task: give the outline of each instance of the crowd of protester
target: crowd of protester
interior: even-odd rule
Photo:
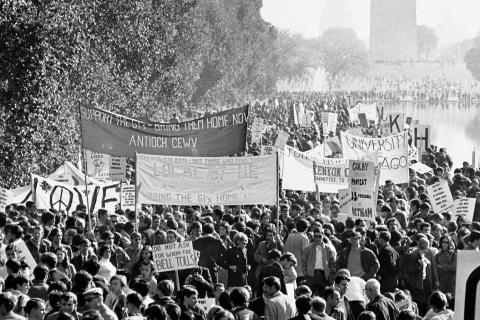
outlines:
[[[339,195],[306,193],[301,191],[281,190],[279,207],[258,205],[242,206],[158,206],[145,205],[137,212],[119,209],[112,213],[102,209],[90,215],[82,204],[71,212],[37,210],[34,202],[8,205],[0,216],[2,264],[1,268],[0,319],[17,320],[115,320],[119,319],[178,320],[253,320],[314,319],[359,320],[452,319],[455,302],[456,250],[476,250],[480,245],[480,223],[456,218],[449,212],[434,212],[425,186],[444,180],[448,181],[454,198],[478,196],[480,172],[465,162],[462,168],[453,168],[451,159],[444,149],[431,146],[420,159],[433,170],[422,176],[410,169],[410,184],[399,185],[389,180],[379,189],[376,220],[340,219]],[[301,95],[291,94],[254,105],[251,112],[265,119],[272,128],[265,133],[263,144],[274,144],[278,128],[290,133],[288,144],[306,152],[320,143],[326,134],[314,128],[301,128],[289,122],[292,103],[302,101],[318,114],[326,110],[338,113],[337,132],[350,126],[348,111],[349,102],[345,95]],[[157,272],[153,256],[153,246],[191,240],[198,253],[198,266],[177,271]],[[18,241],[24,241],[37,264],[32,270],[20,256]],[[205,311],[198,299],[214,298],[215,304]],[[258,155],[258,146],[250,144],[249,151]],[[130,167],[132,183],[136,171]],[[480,209],[477,203],[475,218]]]

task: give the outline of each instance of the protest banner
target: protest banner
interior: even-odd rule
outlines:
[[[278,135],[275,143],[275,147],[282,149],[286,144],[290,135],[286,132],[282,130],[281,129],[278,133]]]
[[[376,213],[376,202],[375,193],[376,187],[375,164],[369,161],[353,160],[349,160],[349,188],[352,194],[351,198],[352,200],[352,217],[355,219],[360,218],[374,220]]]
[[[254,143],[261,144],[262,140],[263,133],[264,127],[265,126],[264,121],[262,118],[256,117],[253,122],[252,125],[251,129],[252,143]]]
[[[38,209],[48,209],[53,208],[59,210],[64,210],[70,212],[74,211],[77,205],[81,204],[87,206],[87,198],[85,186],[75,186],[66,184],[32,174],[32,192]],[[99,208],[104,208],[111,212],[115,212],[115,207],[119,204],[120,198],[120,188],[118,182],[103,184],[92,184],[87,186],[88,202],[90,208],[89,212],[94,214]]]
[[[81,106],[80,110],[81,118],[82,136],[84,148],[92,151],[131,158],[135,158],[135,152],[141,153],[178,156],[223,156],[239,154],[245,151],[248,114],[248,107],[237,108],[220,112],[216,114],[185,122],[175,123],[160,123],[135,119],[90,106]]]
[[[453,210],[455,218],[462,217],[463,219],[466,223],[470,223],[473,221],[473,217],[475,208],[476,198],[462,198],[460,199],[455,199],[454,202],[454,208]],[[455,222],[458,219],[454,219]]]
[[[49,179],[71,185],[85,185],[85,177],[84,173],[70,162],[69,161],[65,161],[62,166],[61,166],[51,174],[47,176]],[[101,182],[91,177],[87,177],[87,184],[97,184]]]
[[[215,298],[198,298],[197,301],[198,305],[207,313],[215,304]]]
[[[85,155],[87,175],[100,181],[104,182],[109,180],[110,166],[110,161],[111,156],[107,154],[89,151],[90,150],[86,150]]]
[[[350,189],[346,188],[347,189],[340,189],[338,190],[339,198],[339,204],[340,212],[346,215],[351,216],[352,214],[352,193]]]
[[[88,176],[95,179],[100,182],[111,181],[119,181],[126,178],[126,158],[124,157],[111,156],[111,155],[102,153],[94,152],[89,150],[85,150],[86,166]]]
[[[334,158],[314,158],[314,180],[316,185],[319,192],[333,193],[337,193],[339,189],[348,188],[348,166],[349,162],[348,159]]]
[[[474,250],[456,250],[457,257],[455,289],[455,309],[454,320],[477,320],[480,313],[480,293],[478,289],[478,285],[480,281],[480,251]]]
[[[251,157],[178,157],[137,154],[137,178],[136,176],[138,202],[152,204],[191,205],[210,205],[214,204],[223,205],[272,204],[276,204],[277,162],[276,155]]]
[[[447,181],[444,180],[438,183],[425,187],[431,201],[433,211],[436,213],[441,213],[446,211],[454,206],[454,201]]]
[[[417,163],[410,164],[410,168],[420,174],[422,174],[433,173],[433,169],[430,167],[420,162],[415,162]]]
[[[110,163],[109,180],[112,181],[120,181],[126,178],[126,158],[124,157],[110,156]]]
[[[391,179],[395,184],[408,183],[409,179],[408,141],[408,136],[407,132],[380,138],[368,138],[351,135],[342,131],[341,137],[343,152],[343,158],[359,160],[368,160],[372,162],[373,154],[378,152],[378,162],[381,166],[380,171],[380,183],[384,184],[386,180]]]
[[[336,131],[338,121],[337,117],[338,115],[337,113],[327,112],[322,112],[321,115],[321,120],[323,132],[325,136],[326,136],[331,132],[335,133]]]
[[[390,135],[399,133],[403,132],[404,128],[404,114],[402,113],[391,113],[387,115],[386,121],[387,125],[388,131]]]
[[[121,194],[120,207],[123,211],[128,209],[134,211],[135,211],[135,185],[130,185],[123,183],[121,185]]]
[[[417,147],[420,156],[424,153],[425,153],[427,147],[429,147],[431,143],[431,126],[429,125],[421,125],[417,123],[411,124],[412,140],[413,144]]]
[[[372,121],[376,123],[378,119],[376,103],[370,104],[364,104],[359,102],[353,107],[348,110],[350,119],[351,122],[355,123],[359,123],[359,119],[358,114],[363,113],[365,114],[368,121]]]
[[[309,157],[313,159],[320,158],[324,158],[332,155],[332,151],[329,146],[328,144],[320,144],[312,149],[305,151],[304,154]]]
[[[25,242],[21,239],[20,239],[15,242],[16,246],[17,257],[18,261],[24,261],[29,267],[32,273],[33,269],[37,266],[37,263],[34,258],[27,246]]]
[[[162,272],[186,269],[196,267],[198,262],[197,254],[195,252],[193,248],[192,241],[183,241],[160,245],[155,245],[152,247],[153,251],[153,259],[155,263],[157,273],[158,272]]]
[[[261,147],[261,155],[271,155],[275,153],[275,149],[277,149],[273,146],[268,146],[270,145],[265,146],[263,144]]]
[[[299,190],[311,192],[315,192],[316,190],[314,181],[313,160],[303,153],[289,146],[285,146],[283,160],[282,183],[282,188],[290,190]]]
[[[375,164],[369,161],[355,160],[349,160],[349,179],[348,177],[349,186],[351,190],[374,191],[376,179],[375,178]]]

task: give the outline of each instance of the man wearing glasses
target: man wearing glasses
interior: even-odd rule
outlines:
[[[103,302],[103,291],[100,287],[87,290],[84,294],[85,300],[85,305],[87,310],[92,309],[97,311],[100,313],[104,320],[118,320],[116,314],[106,306]]]
[[[329,244],[327,239],[324,238],[322,230],[317,227],[313,229],[314,241],[313,243],[306,247],[302,254],[302,271],[306,278],[307,284],[312,290],[315,295],[323,296],[324,288],[333,282],[332,274],[335,270],[336,252],[332,245]]]

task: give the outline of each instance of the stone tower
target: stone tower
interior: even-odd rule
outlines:
[[[370,35],[370,59],[373,61],[404,61],[417,60],[417,46],[416,23],[416,0],[371,0]]]

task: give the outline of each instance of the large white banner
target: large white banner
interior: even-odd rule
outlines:
[[[342,131],[341,135],[343,154],[344,158],[360,160],[366,160],[371,159],[373,153],[378,152],[378,162],[380,165],[380,184],[384,184],[386,180],[391,179],[395,184],[408,183],[409,179],[408,141],[408,137],[407,132],[380,138],[368,138],[351,135]]]
[[[348,172],[349,160],[340,158],[315,158],[314,165],[314,180],[317,186],[319,192],[334,193],[338,193],[339,189],[348,188]]]
[[[48,209],[53,208],[59,210],[63,210],[70,212],[74,211],[77,205],[82,204],[87,206],[87,198],[84,184],[80,186],[69,185],[46,178],[41,177],[36,175],[32,175],[32,192],[38,209]],[[120,201],[120,187],[118,182],[103,184],[94,184],[88,185],[88,204],[90,207],[90,212],[93,213],[97,211],[101,208],[105,208],[110,212],[114,212]]]
[[[271,205],[276,203],[276,194],[277,174],[276,155],[253,157],[183,157],[137,154],[137,178],[136,176],[138,202],[148,204],[195,205],[235,205],[264,204]]]
[[[313,161],[312,159],[300,151],[285,145],[283,159],[282,182],[282,189],[307,191],[312,192],[316,191],[314,182]]]

